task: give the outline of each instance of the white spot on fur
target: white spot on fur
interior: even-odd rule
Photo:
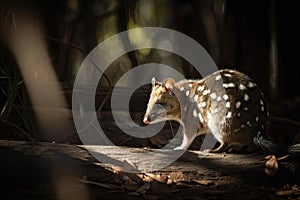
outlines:
[[[203,95],[206,95],[210,93],[211,92],[209,88],[208,90],[204,90],[203,93]]]
[[[200,95],[196,94],[193,99],[194,99],[195,102],[197,102],[199,98],[199,96]]]
[[[190,92],[188,89],[185,94],[187,95],[185,96],[189,96]]]
[[[217,81],[221,79],[221,75],[217,75],[215,79]]]
[[[261,98],[260,100],[260,104],[263,105],[265,104],[263,102]]]
[[[230,102],[226,102],[226,108],[230,108]]]
[[[251,82],[249,82],[248,85],[249,88],[251,88],[255,87],[255,84]]]
[[[253,125],[249,122],[251,121],[247,121],[247,125],[250,127]]]
[[[189,87],[192,88],[193,84],[191,83],[189,83]]]
[[[222,75],[224,75],[224,76],[228,77],[232,77],[232,75],[227,73],[226,73]]]
[[[217,99],[217,101],[220,101],[222,99],[221,96],[218,96]]]
[[[245,128],[246,126],[242,124],[241,123],[241,128]]]
[[[198,107],[201,108],[206,106],[206,102],[202,102],[198,104]]]
[[[257,122],[259,121],[259,117],[257,116],[255,119],[256,123]]]
[[[239,87],[240,90],[245,90],[247,88],[242,84],[240,84]]]
[[[234,87],[236,86],[232,83],[223,83],[223,87],[225,88],[229,88]]]
[[[261,111],[264,112],[264,106],[261,106]]]
[[[244,110],[247,111],[248,111],[248,107],[244,107]]]
[[[204,121],[203,117],[202,117],[201,113],[198,113],[198,117],[201,123],[205,122]]]
[[[249,96],[250,95],[246,94],[244,96],[244,101],[248,101],[249,100]]]
[[[241,104],[241,102],[239,101],[237,102],[236,103],[236,108],[240,108]]]
[[[240,117],[240,113],[237,113],[237,117]]]
[[[224,100],[228,100],[228,98],[229,98],[227,94],[224,94],[223,97]]]
[[[232,114],[232,112],[228,112],[226,116],[226,118],[231,118]]]
[[[211,99],[216,99],[217,97],[216,93],[211,93],[210,95]]]
[[[180,87],[180,91],[183,91],[184,89],[184,87]]]
[[[207,115],[207,123],[209,128],[212,133],[217,133],[219,130],[217,126],[216,125],[215,118],[212,117],[211,113],[208,112]]]
[[[234,129],[233,132],[235,133],[239,131],[241,129],[238,128],[236,129]]]
[[[199,87],[198,85],[197,91],[203,92],[201,91],[203,91],[205,86],[204,85],[200,85]]]
[[[196,117],[197,117],[197,110],[195,108],[193,111],[193,116]]]
[[[236,86],[232,83],[229,83],[228,86],[230,87],[234,87]]]

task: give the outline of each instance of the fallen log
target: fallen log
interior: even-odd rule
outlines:
[[[112,146],[88,146],[39,142],[12,141],[0,140],[1,182],[1,197],[17,198],[17,197],[50,199],[60,197],[64,199],[71,197],[75,199],[91,199],[103,197],[112,198],[161,198],[167,195],[175,199],[202,197],[206,199],[214,199],[218,198],[227,199],[242,197],[246,199],[262,198],[267,196],[272,199],[285,198],[299,198],[299,168],[295,167],[299,161],[295,162],[288,158],[278,162],[279,166],[274,176],[268,176],[265,172],[265,162],[267,161],[263,155],[253,154],[215,154],[196,151],[187,151],[175,161],[163,168],[150,170],[154,163],[161,163],[163,158],[171,155],[173,150],[121,147],[116,148]],[[156,151],[159,156],[145,157],[137,155]],[[107,158],[106,163],[104,159],[97,160],[95,153]],[[123,170],[125,169],[135,169],[134,174]]]

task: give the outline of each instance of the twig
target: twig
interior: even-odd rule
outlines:
[[[102,183],[97,182],[83,179],[78,179],[79,182],[86,184],[90,184],[101,187],[108,189],[113,189],[113,190],[115,189],[120,190],[121,188],[116,186],[110,185],[109,185]]]
[[[69,42],[63,40],[52,36],[44,35],[46,34],[42,34],[40,35],[47,39],[55,42],[60,43],[67,46],[71,47],[78,50],[79,51],[84,55],[88,55],[87,54],[79,45]]]
[[[0,120],[0,122],[1,122],[9,126],[13,127],[19,131],[25,136],[26,136],[28,140],[34,140],[34,138],[33,138],[23,129],[16,124],[13,123],[6,120]]]

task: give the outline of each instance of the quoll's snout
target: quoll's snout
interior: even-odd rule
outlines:
[[[145,116],[143,120],[143,123],[146,124],[150,124],[151,121],[150,116]]]

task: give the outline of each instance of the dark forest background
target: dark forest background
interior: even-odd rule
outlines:
[[[59,0],[49,0],[41,1],[37,0],[19,1],[15,0],[9,1],[1,0],[0,5],[0,107],[1,114],[0,133],[2,138],[18,139],[41,138],[37,122],[37,118],[32,101],[28,94],[29,83],[21,72],[22,66],[18,56],[31,53],[25,52],[16,54],[13,38],[18,34],[25,37],[31,30],[38,29],[38,35],[45,43],[49,60],[55,71],[56,76],[67,100],[67,104],[70,109],[71,103],[70,96],[77,71],[85,57],[95,46],[107,38],[122,31],[136,27],[156,26],[169,28],[184,33],[200,43],[209,53],[219,68],[229,68],[236,69],[245,73],[255,80],[262,89],[271,105],[271,113],[291,118],[300,121],[300,96],[299,83],[300,79],[299,54],[300,41],[298,27],[300,26],[299,21],[300,1],[292,0],[285,1],[281,0],[200,0],[196,1],[190,0]],[[120,76],[130,69],[140,64],[161,60],[160,54],[155,50],[143,50],[129,53],[112,64],[106,73],[106,81],[100,82],[100,86],[105,87],[115,83]],[[174,55],[170,59],[182,70],[187,78],[201,78],[188,63]],[[25,48],[30,52],[32,42],[28,42]],[[40,24],[35,27],[31,24]],[[41,89],[40,96],[44,95]]]

